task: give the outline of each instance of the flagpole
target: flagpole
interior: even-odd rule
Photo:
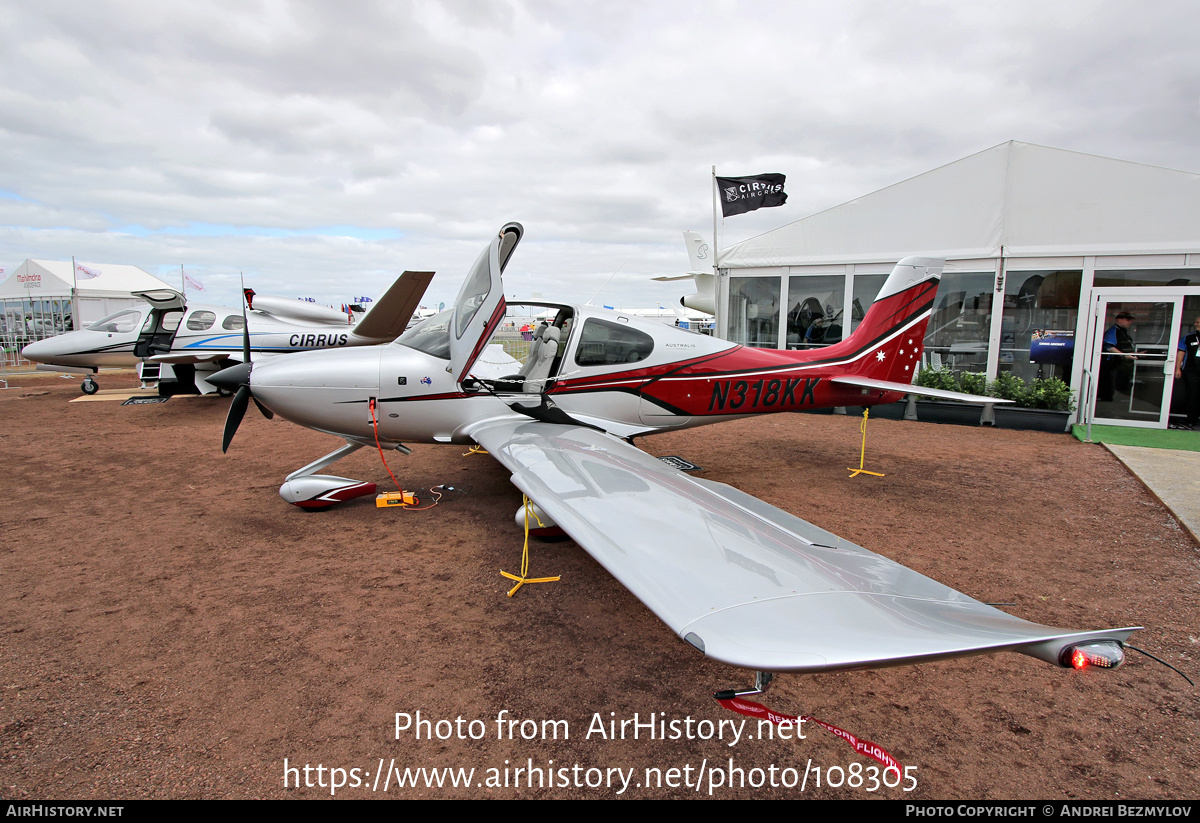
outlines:
[[[81,320],[79,315],[78,287],[75,257],[72,254],[72,272],[73,282],[72,305],[72,325],[75,330],[82,328]]]
[[[715,165],[711,166],[713,209],[713,266],[715,278],[713,291],[716,313],[714,319],[717,331],[717,336],[723,336],[723,327],[721,321],[724,313],[721,304],[721,286],[719,274],[718,255],[719,244],[717,235],[718,227],[718,196],[719,188],[717,181]]]
[[[180,264],[181,274],[181,282],[182,294],[186,300],[186,277],[184,272],[184,268],[183,264]]]
[[[713,262],[714,274],[718,274],[718,266],[717,251],[719,247],[717,238],[718,222],[717,212],[718,208],[718,190],[715,166],[713,164],[711,174],[713,208]]]

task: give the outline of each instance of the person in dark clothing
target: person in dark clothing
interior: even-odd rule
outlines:
[[[1186,403],[1187,426],[1194,429],[1200,421],[1200,316],[1194,319],[1194,331],[1181,339],[1178,347],[1180,351],[1175,368],[1175,378],[1184,380]]]
[[[1115,322],[1106,332],[1103,339],[1101,364],[1099,379],[1099,401],[1113,401],[1114,389],[1128,394],[1131,388],[1135,347],[1130,329],[1133,321],[1133,316],[1128,312],[1122,311],[1116,315]]]

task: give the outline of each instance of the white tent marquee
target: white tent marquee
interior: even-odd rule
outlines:
[[[1011,256],[1147,254],[1169,252],[1200,253],[1200,175],[1014,141],[1010,141],[722,250],[718,258],[720,267],[737,268],[840,262],[891,261],[916,253],[962,258]]]
[[[926,362],[993,378],[1006,370],[1026,378],[1060,376],[1085,395],[1096,386],[1100,361],[1097,342],[1120,311],[1137,318],[1138,349],[1145,357],[1126,406],[1105,412],[1132,425],[1170,404],[1175,342],[1200,312],[1200,174],[1010,141],[729,247],[719,252],[718,328],[727,338],[753,346],[800,349],[831,343],[852,330],[893,264],[907,255],[944,257],[947,264],[925,340]],[[1047,334],[1069,341],[1064,358],[1051,363],[1039,351]],[[1161,414],[1153,425],[1167,425]],[[1147,397],[1157,390],[1162,400]]]
[[[50,261],[27,259],[0,284],[0,302],[3,306],[3,330],[6,346],[19,346],[26,342],[81,327],[123,308],[140,304],[140,299],[132,297],[132,292],[171,287],[136,266],[79,262],[80,274],[74,276],[71,261]]]

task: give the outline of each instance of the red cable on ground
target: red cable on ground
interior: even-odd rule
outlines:
[[[396,487],[397,491],[403,492],[404,491],[387,464],[379,439],[378,430],[378,422],[376,416],[376,398],[369,398],[369,407],[371,415],[375,441],[383,464]],[[440,501],[442,494],[434,491],[432,487],[430,491],[435,497],[434,502],[428,506],[416,508],[405,505],[398,507],[408,511],[420,511],[429,509],[435,507]]]
[[[860,754],[870,758],[883,765],[887,769],[895,770],[898,778],[904,774],[901,764],[878,744],[860,739],[851,733],[831,724],[809,715],[796,716],[782,715],[760,704],[738,697],[725,698],[714,695],[718,702],[727,709],[749,717],[769,720],[777,725],[784,723],[802,728],[803,722],[813,722],[845,741]]]
[[[373,397],[369,399],[369,407],[373,426],[375,441],[383,464],[396,487],[397,491],[403,492],[403,489],[390,470],[387,464],[379,441],[378,428],[378,424],[375,413],[376,407],[376,398]]]

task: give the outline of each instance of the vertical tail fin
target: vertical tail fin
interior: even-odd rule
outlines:
[[[695,310],[715,315],[716,311],[715,289],[716,279],[713,270],[713,259],[709,246],[697,232],[685,231],[684,237],[689,256],[690,271],[697,288],[697,294],[683,296],[681,304]]]
[[[907,257],[899,262],[888,277],[875,300],[852,335],[840,345],[861,353],[855,373],[873,379],[909,384],[919,367],[925,333],[945,261],[933,258]]]
[[[684,231],[685,244],[689,255],[690,273],[700,272],[705,273],[711,273],[713,264],[708,244],[704,242],[701,235],[692,231]]]

